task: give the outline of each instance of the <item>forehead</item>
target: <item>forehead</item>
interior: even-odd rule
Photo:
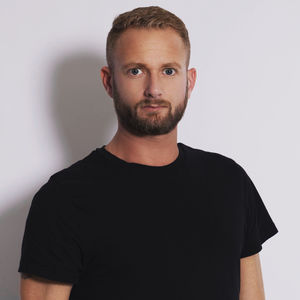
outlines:
[[[134,62],[151,64],[153,65],[167,63],[174,60],[183,66],[186,60],[187,50],[181,37],[176,31],[170,28],[164,29],[136,29],[130,28],[123,32],[116,42],[114,50],[114,63],[121,65],[130,62]]]

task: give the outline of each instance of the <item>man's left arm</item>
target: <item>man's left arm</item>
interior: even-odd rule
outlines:
[[[261,267],[259,253],[246,257],[240,259],[240,300],[265,300],[262,272]]]

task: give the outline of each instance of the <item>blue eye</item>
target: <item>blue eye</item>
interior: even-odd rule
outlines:
[[[164,70],[165,74],[168,75],[174,75],[175,71],[173,68],[168,68]]]
[[[133,68],[129,70],[130,74],[136,76],[134,75],[139,75],[140,74],[139,71],[141,72],[142,71],[138,68]]]

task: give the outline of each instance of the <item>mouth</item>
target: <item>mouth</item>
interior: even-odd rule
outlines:
[[[164,108],[166,108],[166,106],[154,105],[147,105],[141,108],[152,111],[158,110]]]

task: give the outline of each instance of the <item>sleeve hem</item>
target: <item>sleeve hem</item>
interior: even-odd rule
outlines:
[[[240,258],[242,258],[250,256],[255,254],[261,251],[262,250],[262,246],[260,245],[256,247],[244,252],[245,253],[241,254]]]
[[[49,280],[66,283],[74,284],[78,282],[79,278],[78,277],[68,273],[64,273],[60,271],[54,273],[45,268],[41,268],[40,266],[35,266],[37,265],[30,264],[30,266],[21,264],[18,269],[19,274],[20,273],[25,273],[35,275]]]
[[[262,236],[260,244],[255,247],[252,248],[246,251],[240,255],[240,258],[242,258],[253,255],[261,251],[262,249],[262,244],[277,233],[278,233],[278,229],[276,228],[274,228],[274,230],[263,236]]]

